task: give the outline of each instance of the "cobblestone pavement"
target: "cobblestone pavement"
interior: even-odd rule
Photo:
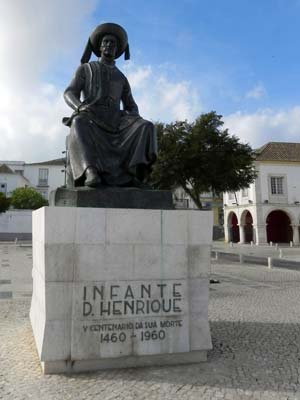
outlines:
[[[300,399],[300,272],[280,269],[269,270],[262,266],[231,264],[212,264],[213,277],[220,280],[220,284],[211,284],[211,295],[209,312],[213,344],[213,349],[209,354],[207,363],[179,366],[117,370],[75,375],[42,375],[34,344],[28,316],[30,304],[30,290],[31,249],[0,245],[0,399],[11,400],[39,399],[43,400],[88,399],[112,400],[117,399],[195,399],[199,400],[212,399]]]

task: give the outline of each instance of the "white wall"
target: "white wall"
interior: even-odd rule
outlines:
[[[13,190],[14,190],[18,187],[20,187],[31,186],[29,182],[20,175],[18,174],[4,173],[0,173],[0,184],[6,184],[7,188],[6,189],[6,196],[9,197],[11,196]]]
[[[261,184],[261,201],[267,200],[270,201],[269,184],[269,176],[286,176],[286,183],[287,193],[286,202],[289,204],[293,203],[296,201],[300,201],[300,163],[273,163],[261,162],[259,166],[259,176]]]
[[[32,233],[32,210],[14,210],[8,211],[0,214],[0,233]]]
[[[260,162],[255,164],[258,172],[258,176],[255,182],[249,186],[249,194],[248,198],[243,198],[240,191],[236,193],[238,205],[244,205],[251,201],[254,203],[264,203],[266,199],[268,202],[292,204],[296,201],[300,201],[300,163],[289,163],[279,162],[275,163],[267,162]],[[285,192],[281,200],[279,196],[272,196],[270,192],[270,176],[283,176],[286,184],[284,186]],[[236,202],[235,197],[233,199],[229,199],[229,193],[224,193],[224,203],[230,206]]]
[[[40,164],[38,165],[25,165],[25,169],[24,174],[38,190],[39,176],[39,168],[48,169],[48,198],[51,191],[63,185],[64,185],[64,173],[60,171],[65,167],[62,165],[49,165],[45,164],[45,165]]]
[[[248,196],[246,196],[246,197],[242,195],[242,190],[235,192],[236,196],[235,198],[234,194],[232,198],[231,199],[229,193],[227,192],[223,194],[223,203],[230,206],[237,202],[239,205],[243,205],[250,204],[249,201],[253,203],[255,202],[256,193],[255,182],[248,187]]]

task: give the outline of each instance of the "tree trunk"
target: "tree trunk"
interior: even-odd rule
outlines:
[[[182,185],[185,191],[192,199],[196,205],[199,209],[202,209],[202,204],[200,198],[200,193],[195,194],[193,190],[189,189],[186,185]]]

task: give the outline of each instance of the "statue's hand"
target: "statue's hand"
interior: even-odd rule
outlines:
[[[84,104],[86,103],[82,103],[78,106],[77,111],[79,113],[84,111],[88,111],[88,105]]]
[[[139,116],[139,113],[135,111],[133,111],[125,110],[125,115],[132,116]]]

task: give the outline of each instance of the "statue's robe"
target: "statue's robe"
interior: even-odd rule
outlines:
[[[138,108],[133,98],[128,80],[115,65],[108,65],[100,61],[95,61],[81,65],[77,70],[70,84],[66,89],[64,95],[66,101],[75,111],[71,117],[64,119],[64,123],[71,127],[67,142],[68,153],[75,186],[84,185],[85,171],[89,166],[95,167],[108,185],[124,186],[129,185],[141,164],[148,170],[156,159],[157,151],[156,134],[153,124],[140,117]],[[84,105],[86,109],[80,112],[80,104]],[[123,109],[119,108],[122,102]]]

